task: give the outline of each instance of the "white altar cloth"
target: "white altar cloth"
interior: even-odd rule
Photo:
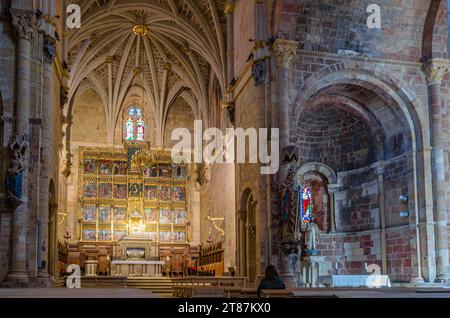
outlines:
[[[163,265],[166,263],[163,261],[132,261],[125,260],[121,261],[112,261],[112,264],[115,265]]]
[[[149,277],[162,276],[162,270],[165,263],[164,261],[156,261],[134,260],[117,260],[111,262],[111,275],[114,276],[140,277]]]
[[[330,285],[333,287],[366,287],[370,288],[391,287],[389,276],[385,275],[335,275],[331,276],[323,276],[319,277],[319,283],[326,285]]]

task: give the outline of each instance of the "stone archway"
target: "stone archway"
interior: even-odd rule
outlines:
[[[237,244],[239,272],[240,276],[244,276],[248,277],[250,282],[254,282],[257,274],[256,261],[256,222],[255,215],[257,202],[255,201],[251,190],[247,188],[243,193],[241,197],[239,215],[238,214],[237,232],[238,236]]]
[[[56,276],[56,265],[58,260],[57,247],[56,240],[57,242],[57,204],[56,191],[55,186],[53,180],[50,180],[49,187],[48,213],[47,236],[47,267],[49,275]]]
[[[416,222],[419,214],[419,206],[424,200],[418,191],[423,191],[417,184],[422,156],[417,150],[423,143],[420,122],[406,91],[396,90],[391,81],[387,84],[369,72],[359,72],[348,68],[343,71],[331,73],[308,80],[305,84],[304,94],[299,97],[295,112],[297,130],[296,143],[299,149],[299,163],[319,162],[328,166],[336,172],[340,184],[330,188],[329,202],[334,202],[334,220],[335,231],[342,234],[342,258],[339,254],[334,255],[336,249],[322,252],[335,256],[334,262],[342,264],[347,273],[361,272],[365,261],[376,259],[383,272],[391,275],[395,280],[408,281],[412,276],[391,260],[396,257],[387,243],[396,235],[405,239],[404,249],[410,251],[404,258],[405,263],[411,264],[407,270],[420,270],[420,252],[409,240],[410,235],[402,229]],[[398,198],[401,194],[415,199],[409,201],[407,209],[414,212],[408,217],[402,217],[400,212],[402,208]],[[323,172],[308,174],[308,170],[315,172],[320,168],[311,163],[309,169],[302,168],[309,178],[320,180],[329,173],[325,168]],[[376,247],[364,251],[364,244]],[[339,241],[341,238],[331,236],[331,240]],[[370,243],[360,243],[365,239]],[[334,232],[330,225],[329,231]]]

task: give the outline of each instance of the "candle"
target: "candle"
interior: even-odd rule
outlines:
[[[335,269],[338,270],[338,263],[336,261],[335,265]]]
[[[366,263],[364,264],[366,273],[368,273],[368,264]]]

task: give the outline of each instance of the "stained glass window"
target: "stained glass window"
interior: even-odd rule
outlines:
[[[313,203],[313,199],[311,187],[309,184],[305,184],[300,187],[299,196],[299,206],[301,222],[304,223],[309,223],[312,221]]]
[[[134,119],[133,121],[132,117],[129,117],[126,122],[125,129],[125,139],[128,141],[133,141],[134,139]]]
[[[137,122],[137,135],[136,140],[139,141],[144,141],[145,131],[145,125],[144,121],[142,117],[139,117],[138,121]]]
[[[142,110],[134,107],[127,110],[124,128],[124,137],[125,141],[132,142],[136,141],[141,142],[145,140],[145,122]]]

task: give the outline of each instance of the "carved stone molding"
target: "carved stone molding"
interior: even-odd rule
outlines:
[[[449,69],[450,65],[450,61],[446,59],[434,58],[425,63],[423,67],[423,72],[425,73],[427,81],[430,84],[436,83],[440,83],[445,75],[446,75]]]
[[[329,194],[336,194],[338,192],[342,191],[343,186],[340,184],[329,184],[327,189]]]
[[[280,67],[289,68],[290,65],[294,57],[297,53],[299,49],[299,42],[297,41],[285,40],[281,39],[277,39],[273,45],[273,51],[278,64]]]
[[[41,15],[36,12],[32,11],[15,9],[10,9],[11,19],[11,23],[14,28],[16,36],[20,39],[32,40],[38,29],[41,19]]]
[[[225,16],[226,16],[233,13],[235,9],[236,5],[236,0],[227,0],[224,11]]]

